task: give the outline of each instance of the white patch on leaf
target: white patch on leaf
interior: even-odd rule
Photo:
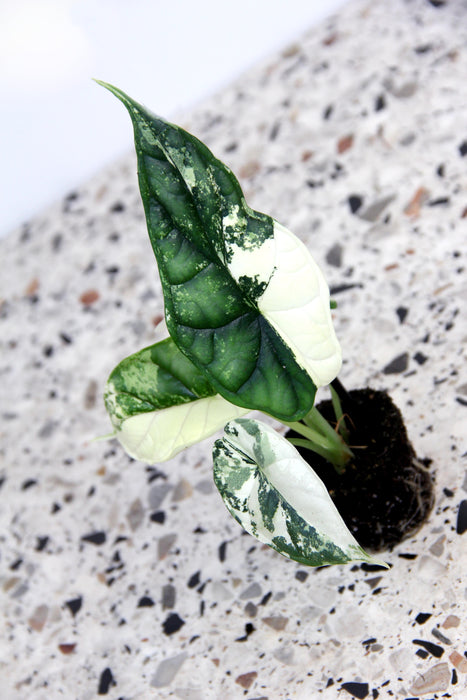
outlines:
[[[224,216],[222,220],[222,224],[224,231],[228,228],[235,229],[240,226],[244,227],[245,219],[244,213],[240,211],[240,207],[237,205],[232,205],[230,209],[229,213]]]
[[[275,329],[292,351],[299,365],[308,372],[316,386],[327,385],[336,377],[340,369],[342,361],[341,349],[332,324],[329,289],[323,275],[305,245],[294,234],[275,221],[274,228],[274,260],[267,263],[273,267],[267,288],[257,301],[260,311]]]
[[[274,270],[275,244],[274,237],[269,237],[259,246],[255,246],[242,248],[233,243],[229,248],[231,259],[228,265],[229,270],[233,277],[238,282],[240,278],[245,276],[259,283],[268,283]]]
[[[130,456],[140,461],[150,464],[169,460],[185,448],[210,436],[223,427],[225,423],[235,418],[245,415],[249,409],[240,408],[230,403],[218,395],[159,410],[139,414],[123,420],[117,430],[116,437]]]

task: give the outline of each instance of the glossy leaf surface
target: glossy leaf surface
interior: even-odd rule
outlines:
[[[226,425],[223,439],[216,441],[213,452],[215,483],[229,511],[245,530],[287,557],[306,565],[315,566],[330,564],[340,564],[358,560],[381,564],[362,549],[347,528],[332,501],[323,483],[294,447],[271,427],[249,418],[241,418]]]
[[[340,349],[332,327],[328,289],[321,273],[303,244],[270,217],[250,209],[245,202],[239,183],[229,169],[212,155],[207,147],[189,133],[155,116],[116,88],[103,84],[120,99],[129,111],[134,127],[140,186],[151,241],[157,260],[164,293],[167,327],[177,346],[204,375],[215,390],[230,402],[246,408],[262,410],[282,420],[296,420],[306,415],[313,405],[316,386],[329,383],[336,376],[341,364]]]

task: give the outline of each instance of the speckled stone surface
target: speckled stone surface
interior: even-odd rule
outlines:
[[[165,464],[148,467],[130,460],[116,442],[91,442],[110,428],[100,396],[108,373],[122,357],[153,342],[162,311],[160,285],[145,229],[132,156],[80,187],[49,211],[0,242],[1,287],[0,314],[0,475],[1,606],[0,673],[3,699],[108,698],[258,699],[467,697],[466,571],[467,481],[465,459],[467,424],[466,314],[467,154],[467,4],[461,1],[356,1],[182,120],[239,174],[250,204],[275,216],[305,240],[325,272],[339,305],[334,322],[344,350],[343,382],[349,387],[387,388],[401,409],[418,455],[430,458],[436,477],[436,501],[431,517],[418,534],[384,555],[392,568],[379,571],[365,565],[306,570],[245,536],[224,508],[212,482],[209,440]]]

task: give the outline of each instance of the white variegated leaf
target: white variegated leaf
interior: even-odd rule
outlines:
[[[244,415],[249,411],[229,403],[219,395],[209,397],[191,402],[132,416],[122,421],[115,435],[127,453],[132,457],[143,462],[150,464],[169,460],[184,449],[212,435],[223,427],[227,421]]]
[[[113,370],[108,380],[104,396],[105,404],[115,430],[115,435],[129,455],[144,462],[151,463],[168,460],[185,448],[213,434],[224,426],[226,422],[245,414],[249,410],[230,403],[218,394],[200,372],[179,350],[171,338],[167,338],[143,349],[120,362]]]
[[[293,445],[267,425],[253,419],[241,418],[226,425],[223,439],[216,441],[213,453],[215,483],[229,511],[245,530],[287,557],[306,565],[314,566],[345,563],[356,560],[385,565],[367,554],[359,545],[346,526],[333,503],[322,481],[302,458]]]

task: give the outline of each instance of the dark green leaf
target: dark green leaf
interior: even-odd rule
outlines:
[[[282,420],[296,420],[307,414],[313,404],[316,386],[331,381],[340,365],[340,352],[331,324],[327,286],[303,245],[270,217],[250,209],[245,202],[239,183],[229,169],[212,155],[207,147],[186,131],[155,116],[116,88],[103,84],[121,100],[128,110],[134,127],[140,186],[151,241],[158,263],[164,294],[167,327],[177,346],[206,377],[217,393],[236,405],[265,411]],[[284,255],[280,245],[285,242],[286,253],[295,248],[292,267],[281,278],[280,269]],[[297,263],[308,274],[294,283],[289,276],[296,275]],[[283,295],[289,301],[286,310],[278,303]],[[288,322],[284,320],[284,310],[293,312]],[[327,309],[323,315],[321,301]]]

